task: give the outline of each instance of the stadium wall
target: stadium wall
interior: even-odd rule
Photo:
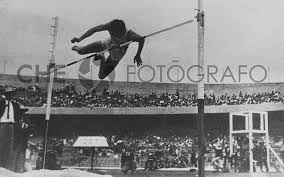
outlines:
[[[51,108],[51,115],[149,115],[162,114],[166,115],[177,114],[197,114],[197,107],[132,107],[110,108],[70,108],[58,107]],[[224,113],[244,111],[280,111],[284,110],[284,104],[278,103],[276,104],[269,103],[265,104],[260,104],[238,105],[231,105],[209,106],[205,106],[205,113]],[[29,107],[27,114],[31,114],[38,115],[45,114],[46,108],[42,107]]]

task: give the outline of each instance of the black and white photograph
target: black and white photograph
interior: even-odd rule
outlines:
[[[283,34],[284,28],[284,0],[142,0],[0,0],[0,177],[284,177],[284,39]]]

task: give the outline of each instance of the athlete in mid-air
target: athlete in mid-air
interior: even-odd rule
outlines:
[[[93,53],[96,53],[112,48],[112,50],[109,50],[109,54],[108,58],[105,58],[104,55],[98,55],[94,57],[94,60],[101,60],[100,68],[99,73],[99,79],[103,79],[109,75],[115,68],[119,62],[125,55],[129,45],[121,47],[117,47],[120,45],[129,41],[134,41],[139,43],[137,52],[134,58],[134,63],[136,62],[138,67],[142,65],[141,54],[145,41],[143,37],[137,34],[133,31],[127,29],[123,20],[115,19],[108,23],[94,27],[85,32],[80,38],[74,37],[71,41],[72,43],[79,42],[97,32],[104,31],[108,31],[110,35],[110,38],[103,41],[97,41],[93,43],[89,44],[85,46],[75,46],[71,49],[75,51],[81,55]]]

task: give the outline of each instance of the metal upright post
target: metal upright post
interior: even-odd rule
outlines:
[[[46,153],[47,149],[48,133],[49,122],[50,116],[51,106],[52,90],[53,88],[54,74],[53,70],[55,69],[55,48],[58,24],[58,17],[55,17],[54,20],[54,25],[52,25],[53,31],[52,37],[53,37],[52,43],[51,57],[49,67],[49,72],[48,70],[49,76],[49,83],[48,87],[47,104],[46,110],[45,125],[46,123],[45,130],[44,144],[43,151],[43,155],[42,168],[45,169]]]
[[[203,78],[198,84],[198,118],[197,123],[199,135],[198,140],[198,176],[201,177],[205,177],[205,159],[204,155],[205,151],[205,142],[204,121],[204,109],[205,105],[204,98],[204,83]],[[198,72],[200,76],[204,74],[204,14],[202,4],[202,0],[198,0],[198,13],[196,17],[197,18],[198,26],[198,62],[199,68]]]

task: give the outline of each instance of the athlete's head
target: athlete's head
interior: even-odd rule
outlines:
[[[125,24],[123,20],[116,19],[110,22],[110,31],[112,32],[119,37],[119,36],[123,36],[125,34],[126,30]]]

